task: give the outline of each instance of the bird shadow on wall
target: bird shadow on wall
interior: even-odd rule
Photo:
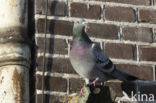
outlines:
[[[51,37],[50,35],[50,38],[46,38],[46,53],[48,53],[52,55],[54,54],[54,37],[53,39],[55,32],[55,22],[56,22],[55,20],[51,20],[50,23],[47,19],[47,33],[50,33]],[[51,91],[51,89],[52,91],[54,87],[52,85],[54,84],[51,84],[51,76],[50,78],[49,74],[53,72],[53,60],[52,56],[50,57],[46,57],[45,62],[45,72],[49,73],[48,74],[46,77],[45,75],[44,84],[44,91],[47,90]],[[57,4],[57,2],[53,2],[47,7],[51,7],[50,8],[47,15],[52,14],[54,14],[55,8]],[[51,99],[54,99],[49,96],[51,95],[44,94],[44,103],[52,103],[53,100]]]

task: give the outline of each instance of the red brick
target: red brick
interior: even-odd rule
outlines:
[[[69,58],[46,58],[45,61],[46,65],[45,63],[46,66],[45,71],[56,73],[65,73],[76,74],[76,73],[71,64],[69,60]],[[37,60],[37,69],[38,71],[42,71],[43,69],[43,57],[38,57]]]
[[[45,6],[46,4],[45,0],[35,0],[35,14],[45,14],[46,12]]]
[[[152,42],[153,41],[153,37],[152,30],[151,28],[147,28],[141,27],[143,28],[133,27],[125,27],[122,29],[123,35],[123,39],[126,40],[135,41],[148,42]]]
[[[143,22],[156,23],[156,10],[150,10],[140,9],[139,12],[138,17],[139,21]]]
[[[57,96],[48,94],[44,94],[44,103],[63,103],[62,98],[64,97],[60,96]],[[37,94],[36,97],[36,103],[42,103],[42,94]]]
[[[101,15],[101,7],[98,5],[89,5],[89,9],[87,6],[87,4],[79,3],[71,3],[71,8],[70,12],[72,17],[82,17],[92,19],[100,19]]]
[[[156,60],[156,47],[142,46],[140,46],[139,49],[139,57],[140,61],[151,61],[155,62]]]
[[[88,26],[87,34],[90,36],[99,38],[110,39],[117,39],[118,29],[118,27],[114,25],[106,24],[101,24],[89,23]]]
[[[66,10],[67,6],[66,6],[65,2],[61,2],[50,0],[48,3],[48,15],[61,16],[65,16],[66,14]]]
[[[110,2],[120,3],[127,4],[139,5],[143,5],[148,6],[150,5],[150,0],[89,0],[92,1],[97,1]]]
[[[46,41],[46,51],[47,53],[58,54],[67,54],[68,52],[66,40],[62,39],[47,38]],[[38,52],[44,52],[44,38],[40,37],[39,37],[37,38],[36,38],[38,50]]]
[[[128,73],[137,77],[141,79],[149,80],[153,80],[153,70],[152,66],[137,65],[131,64],[116,64],[120,69]]]
[[[135,14],[133,9],[132,8],[120,7],[107,7],[106,6],[104,15],[106,20],[115,21],[119,21],[130,22],[134,22],[135,20]]]
[[[59,77],[57,77],[45,76],[44,79],[45,77],[44,82],[45,80],[44,85],[44,89],[47,90],[53,91],[66,92],[67,90],[67,80],[63,78]],[[36,75],[36,89],[42,90],[42,76],[40,75]]]
[[[65,2],[61,2],[55,1],[50,0],[49,2],[48,0],[48,13],[47,11],[48,15],[61,16],[65,16],[66,14],[66,6]],[[46,12],[46,9],[45,4],[46,6],[46,1],[44,0],[36,0],[35,5],[35,13],[38,14],[44,14],[45,16]]]
[[[75,79],[73,78],[69,80],[69,91],[70,93],[74,93],[80,91],[82,87],[83,87],[85,83],[84,80],[80,79]]]
[[[56,34],[70,36],[72,35],[73,23],[69,21],[57,20],[47,20],[47,33]],[[44,33],[45,20],[43,19],[38,19],[36,22],[36,32],[39,33]]]
[[[130,44],[126,44],[116,43],[106,43],[104,49],[105,52],[108,56],[112,58],[127,59],[133,59],[134,57],[134,46]]]

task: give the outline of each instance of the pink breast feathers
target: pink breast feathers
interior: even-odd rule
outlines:
[[[85,55],[88,51],[89,48],[85,48],[77,44],[75,44],[72,49],[70,54],[72,55],[70,56],[81,56]]]

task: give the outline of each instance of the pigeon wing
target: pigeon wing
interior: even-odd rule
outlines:
[[[113,64],[112,62],[104,52],[105,51],[101,50],[99,46],[93,43],[92,46],[92,52],[94,56],[96,64],[97,69],[96,67],[96,69],[100,70],[102,72],[106,73],[114,78],[116,78],[123,81],[132,81],[138,79],[138,78],[131,75],[127,73],[122,71]]]
[[[111,68],[113,65],[109,58],[108,57],[103,51],[104,50],[101,50],[99,46],[93,43],[92,46],[92,52],[95,58],[95,61],[98,68],[99,66],[99,69],[103,69],[101,70],[109,74],[110,73],[115,70],[113,69],[115,68]]]

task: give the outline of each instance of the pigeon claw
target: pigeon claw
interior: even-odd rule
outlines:
[[[84,92],[82,88],[80,91],[80,96],[83,96],[84,94]]]
[[[100,78],[96,78],[94,81],[88,84],[90,86],[94,86],[95,88],[96,83],[99,79]]]
[[[94,82],[89,83],[89,86],[94,86],[94,88],[96,84],[96,80],[92,81]]]

